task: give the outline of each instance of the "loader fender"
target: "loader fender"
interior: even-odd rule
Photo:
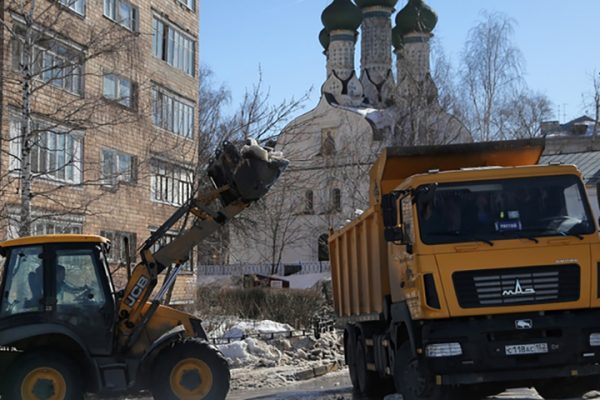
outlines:
[[[0,330],[0,346],[4,346],[8,347],[17,346],[22,347],[26,352],[28,347],[33,348],[38,347],[35,343],[35,337],[54,337],[55,341],[45,342],[44,346],[58,346],[64,348],[71,358],[87,371],[92,387],[99,387],[101,381],[98,366],[88,351],[86,346],[72,330],[60,324],[44,323],[34,323]]]
[[[185,327],[182,325],[178,325],[173,328],[162,335],[152,343],[141,357],[136,376],[136,382],[140,384],[140,379],[144,380],[152,370],[151,367],[154,360],[160,351],[162,349],[171,343],[179,340],[185,337]]]

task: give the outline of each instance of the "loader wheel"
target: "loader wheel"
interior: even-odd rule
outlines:
[[[81,383],[81,378],[76,375],[77,368],[71,360],[59,353],[51,352],[29,352],[20,357],[9,368],[9,383],[5,389],[6,399],[43,400],[56,400],[83,399],[83,394]]]
[[[155,399],[160,400],[224,400],[229,390],[230,378],[229,368],[226,361],[218,350],[198,339],[186,339],[162,350],[154,362],[153,370],[152,393]]]

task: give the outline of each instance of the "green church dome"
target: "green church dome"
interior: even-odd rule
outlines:
[[[397,26],[392,29],[392,41],[393,47],[397,50],[401,49],[404,45],[403,33],[401,31],[398,26]]]
[[[399,0],[355,0],[356,5],[362,9],[367,7],[378,6],[382,6],[392,8],[394,8],[398,1]]]
[[[323,12],[321,18],[324,26],[327,31],[340,30],[352,30],[356,31],[362,22],[362,13],[358,7],[350,0],[334,0]]]
[[[322,29],[319,34],[319,40],[324,49],[327,51],[329,47],[330,39],[330,32],[326,29]]]
[[[429,6],[425,4],[423,0],[409,0],[408,4],[396,15],[396,27],[401,35],[404,35],[410,33],[431,33],[437,24],[438,18],[436,14]]]

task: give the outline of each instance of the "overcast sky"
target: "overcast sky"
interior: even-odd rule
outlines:
[[[215,81],[225,83],[231,90],[234,104],[239,103],[245,91],[257,81],[260,65],[265,86],[270,89],[272,102],[277,103],[286,98],[299,97],[312,87],[313,93],[305,108],[310,109],[316,104],[321,86],[325,79],[325,59],[317,36],[322,27],[320,16],[331,0],[200,0],[200,62],[210,67],[215,73]],[[504,13],[516,21],[515,43],[524,54],[526,71],[525,79],[531,88],[547,95],[554,104],[557,118],[569,120],[585,113],[581,94],[591,91],[590,77],[594,70],[600,73],[600,0],[425,0],[439,15],[439,22],[434,33],[452,62],[457,65],[469,29],[480,19],[482,10]],[[401,9],[407,0],[400,0],[396,8]]]

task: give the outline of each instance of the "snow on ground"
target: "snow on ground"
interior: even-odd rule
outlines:
[[[223,321],[219,324],[210,324],[215,328],[207,333],[212,338],[216,337],[225,339],[229,338],[231,342],[217,345],[227,360],[232,370],[232,379],[231,386],[232,390],[240,390],[266,388],[274,388],[310,378],[323,373],[340,367],[343,363],[343,357],[342,336],[336,332],[326,332],[318,339],[312,336],[298,336],[291,326],[271,321],[242,321],[231,318]]]

